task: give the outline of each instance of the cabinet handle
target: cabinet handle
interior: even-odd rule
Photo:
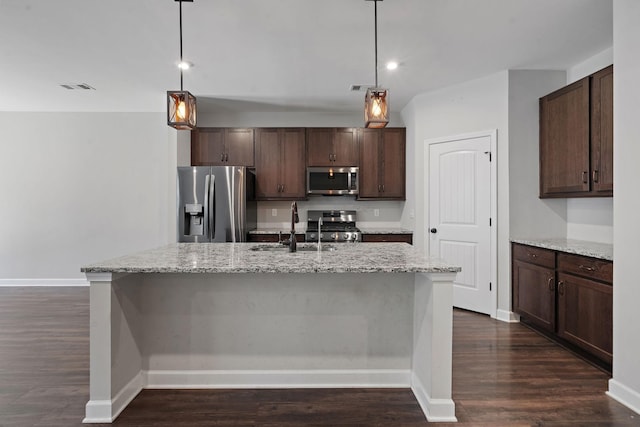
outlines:
[[[225,154],[223,152],[221,155],[221,160],[219,161],[224,162],[224,158]]]
[[[385,186],[386,185],[382,184],[382,192],[385,192]]]
[[[591,272],[597,271],[596,270],[596,268],[588,266],[583,265],[579,265],[578,269],[585,270]]]
[[[565,285],[564,281],[559,281],[558,284],[558,291],[559,295],[563,296],[564,294],[564,285]]]
[[[281,192],[284,192],[285,190],[285,185],[283,184],[281,184]]]
[[[549,291],[553,292],[555,290],[554,283],[554,279],[553,277],[549,277],[548,282],[548,287]]]
[[[588,183],[588,173],[587,171],[583,171],[582,176],[582,180],[584,184]]]
[[[225,153],[225,161],[228,162],[228,157],[229,159],[228,153]]]
[[[596,183],[597,183],[599,178],[598,174],[599,176],[598,170],[594,170],[593,173],[593,182]]]
[[[533,253],[527,253],[528,256],[534,259],[538,258],[537,257],[537,254]]]

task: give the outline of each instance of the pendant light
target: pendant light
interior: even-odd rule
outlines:
[[[364,116],[366,128],[382,128],[386,127],[389,121],[388,99],[389,95],[389,91],[378,87],[378,65],[377,42],[377,2],[383,0],[364,0],[374,2],[374,27],[375,49],[375,86],[372,88],[368,88],[365,97],[365,103]]]
[[[167,91],[167,124],[175,129],[184,130],[194,129],[196,126],[196,98],[190,92],[183,90],[183,72],[184,66],[183,55],[182,32],[182,2],[193,2],[193,0],[174,0],[179,2],[180,42],[180,91]]]

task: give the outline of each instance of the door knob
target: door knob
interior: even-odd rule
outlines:
[[[431,228],[430,231],[430,233],[434,234],[437,233],[437,229],[435,228]]]

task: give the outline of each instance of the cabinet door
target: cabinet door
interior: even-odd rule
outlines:
[[[307,130],[307,162],[308,166],[333,166],[333,135],[334,129],[330,128],[311,128]]]
[[[280,178],[281,160],[279,134],[278,129],[258,129],[256,132],[255,156],[256,178],[256,197],[260,199],[279,198],[281,193],[281,182]]]
[[[592,172],[593,191],[603,196],[613,196],[613,65],[594,74],[591,81],[591,138]]]
[[[580,194],[590,192],[590,177],[589,158],[590,134],[589,77],[585,78],[540,99],[540,197],[567,197],[568,193]]]
[[[558,336],[580,347],[608,363],[612,363],[612,286],[569,274],[559,273],[558,278]]]
[[[301,128],[281,129],[281,184],[282,184],[280,197],[286,199],[304,199],[306,195],[305,155],[306,151],[305,142],[305,130]]]
[[[226,165],[225,161],[224,132],[224,128],[198,128],[191,132],[191,163],[193,166],[208,165]]]
[[[512,266],[513,282],[513,305],[514,311],[524,317],[529,321],[550,332],[555,332],[555,270],[540,266],[523,262],[515,259]]]
[[[362,129],[360,133],[360,156],[359,179],[359,199],[376,198],[379,196],[380,186],[380,170],[379,166],[381,154],[380,146],[380,132],[374,129]]]
[[[234,166],[243,166],[254,167],[254,129],[229,128],[225,130],[226,160],[226,164]]]
[[[353,128],[339,128],[334,130],[333,140],[334,154],[334,160],[333,164],[337,166],[344,166],[351,167],[359,165],[358,158],[358,147],[357,130]]]
[[[382,143],[383,151],[381,160],[382,190],[381,196],[387,199],[405,200],[405,129],[384,129],[382,132]]]

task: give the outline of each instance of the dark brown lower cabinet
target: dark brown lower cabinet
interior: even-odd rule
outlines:
[[[515,311],[540,327],[552,333],[555,329],[555,271],[552,269],[516,260],[513,263],[514,305]]]
[[[522,323],[527,324],[607,370],[611,370],[612,356],[612,269],[612,262],[603,260],[544,249],[513,243],[512,248],[512,268],[513,310],[521,316]]]
[[[557,332],[560,337],[595,355],[608,363],[612,363],[612,286],[610,285],[564,273],[558,273],[558,325]]]

